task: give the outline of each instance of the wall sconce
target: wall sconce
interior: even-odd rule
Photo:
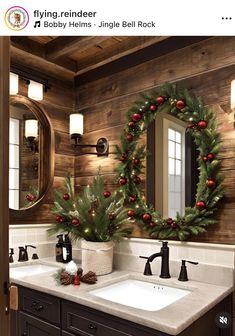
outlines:
[[[27,147],[31,149],[32,151],[37,152],[38,152],[38,141],[36,140],[38,136],[38,121],[34,119],[27,119],[29,120],[25,120],[25,136],[27,143]]]
[[[96,153],[83,152],[80,154],[94,154],[98,156],[107,155],[108,155],[109,145],[108,141],[107,139],[102,137],[98,139],[96,144],[95,145],[89,144],[82,144],[80,143],[82,139],[83,131],[83,125],[84,117],[82,114],[78,113],[72,113],[74,114],[70,114],[70,121],[69,130],[71,138],[75,142],[74,146],[77,147],[84,148],[93,147],[96,149]]]
[[[17,74],[10,72],[10,95],[14,95],[18,94],[19,82],[19,76]]]
[[[35,100],[39,101],[43,100],[43,84],[36,82],[32,80],[29,81],[28,90],[28,97]]]

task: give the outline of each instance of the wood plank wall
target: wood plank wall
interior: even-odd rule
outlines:
[[[102,172],[105,176],[109,189],[114,189],[114,170],[117,163],[112,153],[114,149],[114,144],[119,142],[120,133],[125,125],[126,112],[138,98],[139,93],[157,86],[167,81],[176,82],[181,86],[188,88],[194,93],[202,97],[205,104],[211,106],[218,116],[218,124],[224,140],[222,169],[225,175],[226,196],[221,204],[217,216],[219,223],[209,229],[207,234],[191,239],[196,241],[216,243],[235,244],[234,218],[235,214],[235,144],[234,113],[230,113],[230,81],[235,78],[235,37],[216,37],[173,52],[119,72],[106,77],[104,67],[104,77],[76,86],[77,109],[85,115],[85,126],[84,142],[95,143],[98,138],[103,136],[108,138],[110,143],[110,154],[108,158],[104,157],[98,158],[94,156],[77,156],[75,160],[75,167],[76,187],[79,188],[91,182],[92,178],[96,173],[100,164],[102,168]]]
[[[44,101],[38,102],[46,111],[53,127],[55,135],[55,167],[53,187],[63,187],[63,179],[67,170],[74,176],[74,159],[75,161],[74,151],[70,143],[70,138],[68,133],[69,125],[69,115],[72,111],[74,102],[74,92],[72,83],[64,83],[61,81],[53,78],[49,78],[49,82],[51,85],[51,89],[44,93]],[[50,223],[53,219],[50,209],[53,202],[53,192],[51,190],[40,208],[34,211],[30,211],[30,213],[22,216],[22,218],[16,221],[11,218],[10,223],[13,224],[38,223]],[[27,96],[27,85],[22,79],[20,82],[19,94]]]

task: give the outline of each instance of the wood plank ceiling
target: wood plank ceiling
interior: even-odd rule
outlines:
[[[130,59],[140,63],[161,56],[177,49],[183,48],[189,45],[197,43],[209,37],[175,37],[153,36],[39,36],[15,37],[11,37],[11,66],[19,65],[42,74],[46,74],[50,77],[72,84],[75,77],[84,78],[85,73],[88,80],[90,73],[99,72],[99,69],[109,69],[113,63],[116,68],[116,72],[120,70],[120,62],[124,63],[128,66],[133,66],[132,61]]]
[[[167,37],[141,37],[104,36],[100,37],[90,36],[65,36],[61,37],[53,36],[29,36],[27,37],[11,37],[11,60],[13,65],[16,64],[24,65],[28,67],[66,81],[73,81],[74,77],[113,61],[147,47],[167,39]]]

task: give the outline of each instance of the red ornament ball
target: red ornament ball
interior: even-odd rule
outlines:
[[[205,162],[209,161],[208,160],[207,156],[202,156],[201,159]]]
[[[160,105],[164,103],[165,99],[166,98],[162,96],[158,96],[156,99],[157,104]]]
[[[207,122],[204,120],[200,120],[197,124],[197,126],[201,129],[206,129],[207,125]]]
[[[206,205],[204,201],[197,201],[196,204],[197,209],[201,210],[205,209]]]
[[[151,104],[149,108],[149,109],[151,112],[155,112],[157,109],[157,105],[153,104]]]
[[[140,162],[140,160],[136,158],[134,159],[133,160],[133,164],[136,166],[138,166]]]
[[[78,219],[77,218],[73,218],[72,221],[72,225],[75,226],[79,226],[80,223]]]
[[[109,219],[110,220],[114,220],[115,216],[113,213],[111,213],[108,215]]]
[[[151,214],[147,213],[145,213],[145,215],[144,213],[142,217],[144,222],[148,222],[151,221],[152,217]]]
[[[208,179],[206,183],[207,187],[211,189],[214,188],[215,188],[216,184],[216,182],[212,179]]]
[[[168,218],[166,221],[167,226],[168,225],[172,225],[173,221],[173,219],[172,218]]]
[[[130,197],[129,195],[129,201],[130,203],[134,203],[136,200],[136,196],[135,195],[131,195]]]
[[[171,228],[176,229],[177,227],[177,223],[173,221],[171,225]]]
[[[136,124],[132,121],[131,120],[128,124],[129,127],[131,128],[135,128],[136,126]]]
[[[121,178],[120,176],[119,183],[120,185],[124,186],[127,182],[127,178],[123,176]]]
[[[153,228],[156,227],[157,224],[153,222],[150,222],[149,225],[149,227]]]
[[[132,116],[132,120],[135,122],[137,122],[141,120],[142,116],[140,113],[134,113]]]
[[[213,161],[215,157],[216,156],[212,153],[208,153],[210,154],[207,154],[207,157],[208,161]]]
[[[176,103],[176,108],[180,110],[184,108],[186,105],[184,100],[180,99],[181,100],[177,100]]]
[[[70,197],[68,193],[66,193],[63,195],[63,199],[67,201],[67,199],[68,201]]]
[[[132,134],[128,133],[126,137],[126,140],[130,142],[133,141],[133,137],[134,138]]]
[[[61,220],[62,216],[58,215],[55,217],[55,220],[58,222],[62,221]]]
[[[27,194],[26,196],[26,200],[30,202],[33,202],[35,198],[34,195],[30,194]]]
[[[121,161],[123,162],[126,161],[127,158],[127,154],[126,153],[122,153],[120,160]]]
[[[104,197],[107,198],[111,196],[111,192],[109,191],[104,191],[103,194]]]
[[[133,210],[129,210],[127,213],[128,217],[134,217],[135,215],[135,211]]]

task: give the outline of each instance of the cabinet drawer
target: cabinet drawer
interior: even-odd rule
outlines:
[[[54,326],[35,317],[33,317],[25,313],[21,312],[19,314],[19,335],[22,336],[59,336],[61,335],[60,330],[60,328]]]
[[[82,306],[67,302],[62,305],[62,328],[67,331],[74,335],[83,336],[128,336],[131,335],[121,331],[106,320],[104,320],[96,314],[96,311],[92,312],[92,311],[85,308],[83,310]]]
[[[25,288],[21,288],[20,293],[20,310],[24,311],[49,322],[58,325],[60,324],[60,300],[56,298],[46,294],[29,289]]]

